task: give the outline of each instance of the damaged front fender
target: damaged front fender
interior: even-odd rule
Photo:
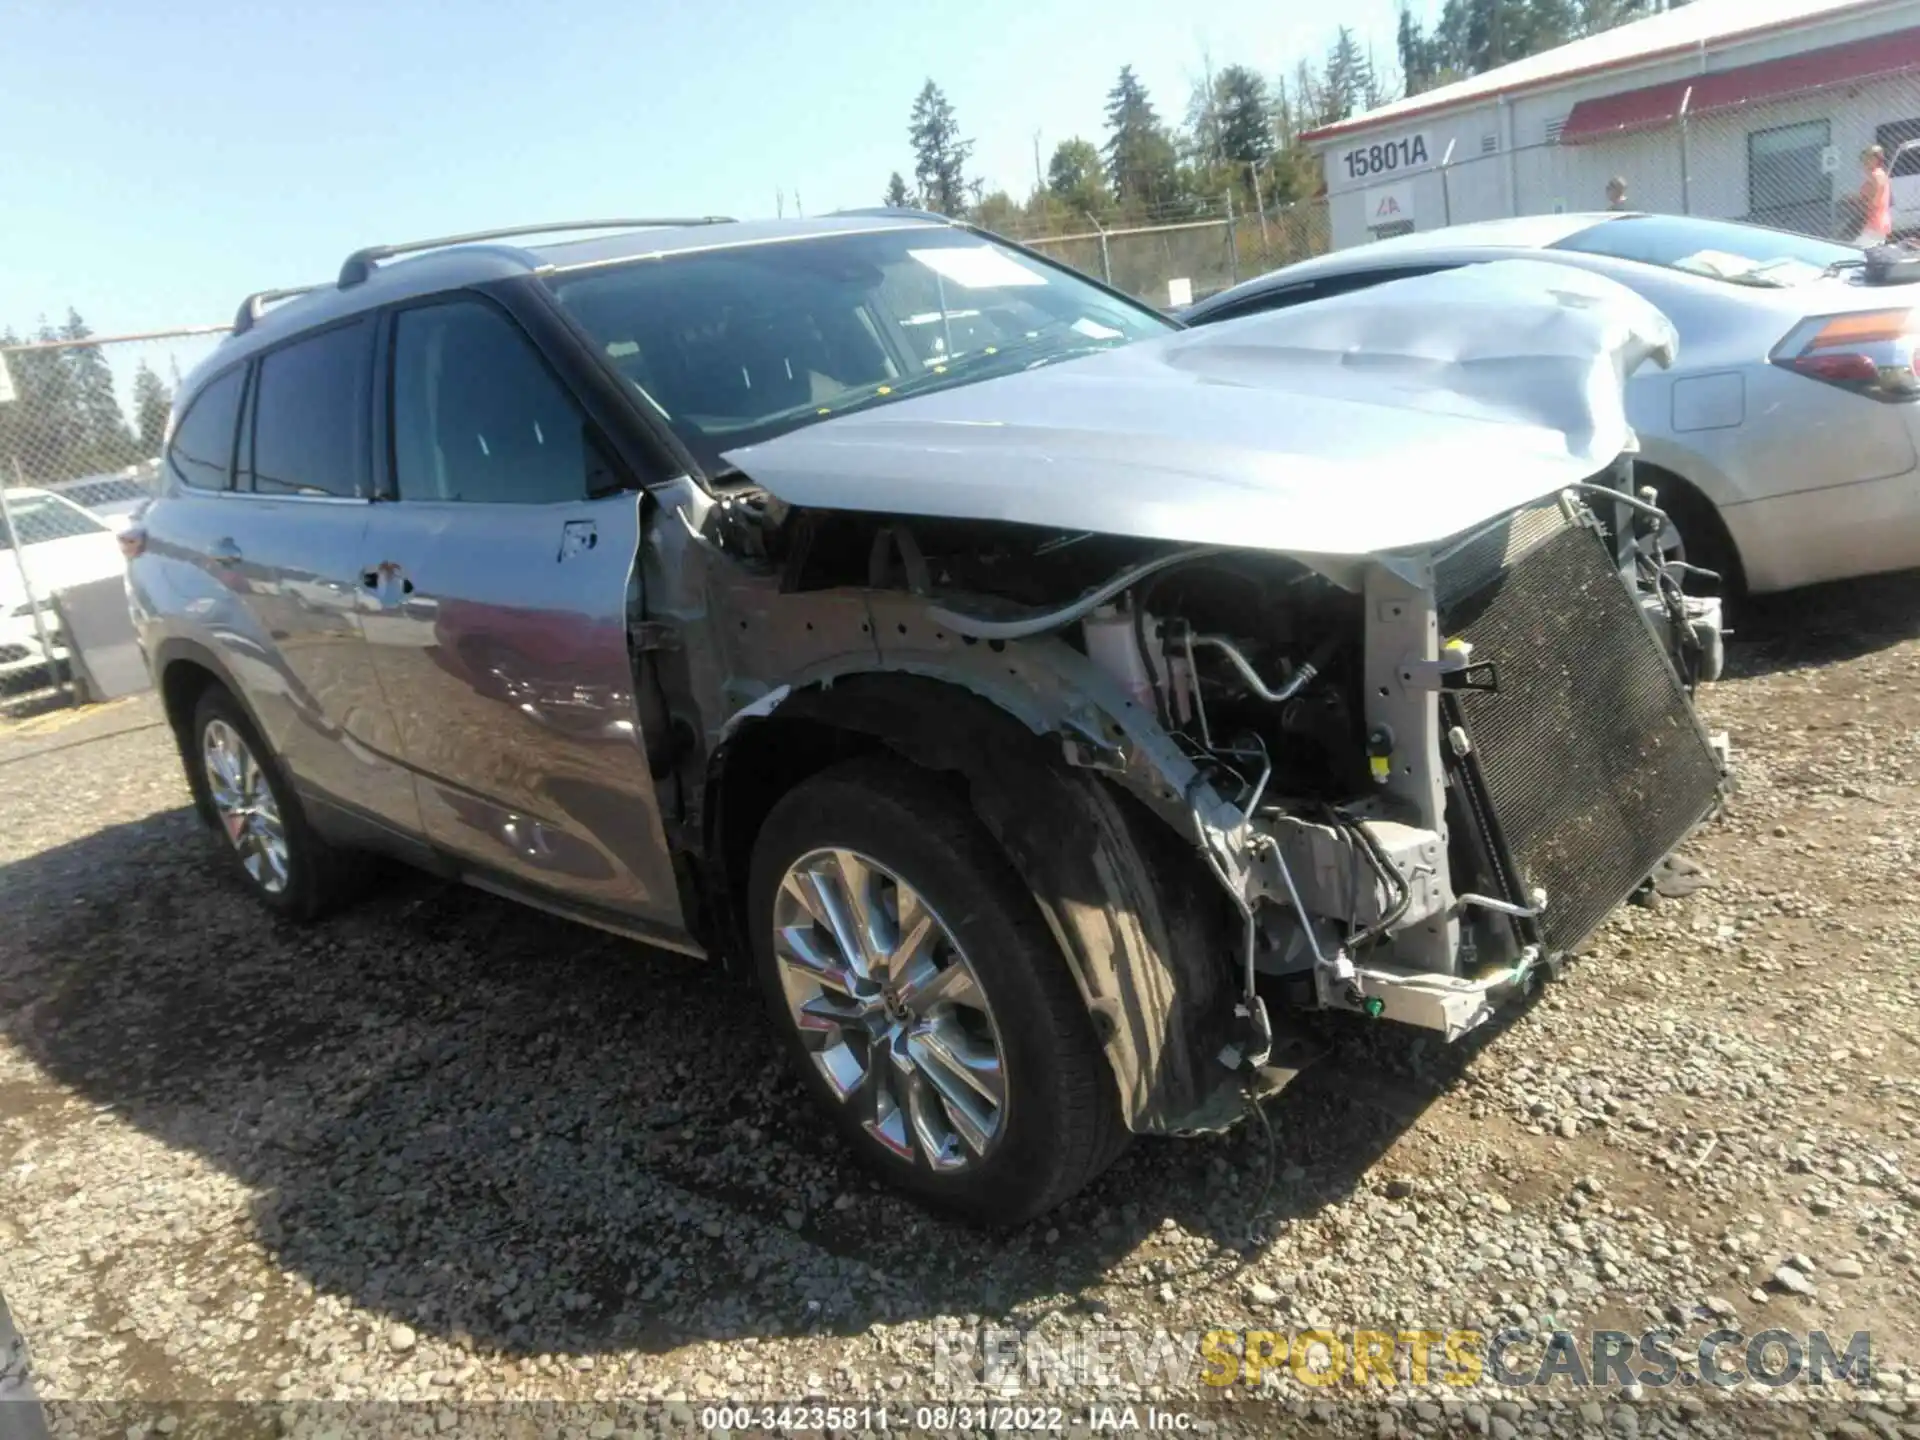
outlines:
[[[1025,882],[1074,976],[1112,1071],[1125,1123],[1137,1132],[1171,1133],[1216,1125],[1238,1113],[1238,1079],[1217,1057],[1228,1042],[1232,1019],[1231,977],[1236,923],[1192,847],[1093,770],[1076,770],[1043,728],[1031,724],[1043,711],[1022,716],[956,681],[897,671],[854,674],[789,691],[769,716],[744,717],[730,732],[729,746],[752,742],[754,726],[794,719],[862,736],[926,770],[959,777],[978,816]]]

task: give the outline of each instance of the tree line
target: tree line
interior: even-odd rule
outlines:
[[[969,173],[973,148],[942,88],[929,77],[913,102],[908,129],[913,179],[896,170],[887,181],[882,202],[966,218],[991,229],[1030,234],[1218,214],[1223,203],[1244,212],[1311,199],[1324,189],[1319,164],[1299,137],[1320,127],[1678,5],[1687,0],[1447,0],[1430,30],[1402,7],[1396,35],[1396,69],[1384,70],[1343,24],[1322,63],[1299,62],[1291,73],[1272,78],[1245,64],[1227,64],[1194,84],[1179,122],[1165,120],[1131,65],[1124,66],[1106,99],[1101,143],[1077,135],[1059,142],[1025,202]]]
[[[0,333],[0,362],[6,365],[16,398],[0,407],[0,482],[47,483],[115,471],[160,454],[172,396],[163,380],[142,359],[132,378],[131,414],[121,406],[111,366],[98,345],[85,343],[93,333],[72,308],[59,328],[46,323],[24,338],[10,327]],[[14,349],[23,345],[39,345],[47,348]]]

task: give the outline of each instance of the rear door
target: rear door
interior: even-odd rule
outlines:
[[[627,618],[638,611],[636,563],[641,497],[619,474],[581,405],[516,321],[490,299],[464,292],[394,311],[383,322],[384,453],[392,500],[376,505],[363,554],[368,639],[418,784],[425,828],[433,842],[516,888],[533,887],[678,930],[681,912],[634,701]]]
[[[303,791],[413,835],[420,828],[412,781],[399,757],[397,734],[372,669],[360,624],[358,570],[372,496],[369,470],[372,320],[362,317],[278,345],[209,383],[182,418],[167,459],[177,491],[150,519],[150,534],[171,549],[183,550],[210,581],[205,633],[234,675],[273,748]]]

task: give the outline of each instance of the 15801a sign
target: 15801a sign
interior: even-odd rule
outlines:
[[[1344,166],[1346,178],[1356,180],[1426,168],[1432,163],[1429,136],[1425,131],[1357,146],[1343,152],[1338,163]]]

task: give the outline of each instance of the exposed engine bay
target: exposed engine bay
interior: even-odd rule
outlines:
[[[1459,1035],[1486,1021],[1497,1003],[1582,941],[1710,807],[1724,767],[1687,703],[1693,684],[1718,672],[1719,602],[1686,595],[1652,542],[1663,520],[1651,496],[1632,496],[1624,463],[1612,475],[1489,522],[1431,552],[1319,566],[1297,557],[975,521],[807,511],[761,516],[762,561],[785,592],[894,594],[969,646],[1012,655],[1037,644],[1071,647],[1100,679],[1099,708],[1126,713],[1126,726],[1058,726],[1068,762],[1126,782],[1138,772],[1130,736],[1151,734],[1185,762],[1177,801],[1207,865],[1242,918],[1237,1035],[1223,1063],[1260,1065],[1272,1033],[1260,991],[1278,985],[1290,1006],[1346,1008]],[[1673,773],[1650,770],[1642,753],[1651,732]],[[1561,778],[1585,787],[1558,808],[1549,798]]]

